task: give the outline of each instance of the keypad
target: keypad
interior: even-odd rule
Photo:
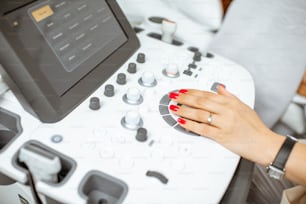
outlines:
[[[104,0],[92,0],[88,1],[82,0],[52,0],[33,8],[30,9],[29,13],[45,39],[67,72],[75,70],[78,66],[100,50],[116,39],[122,32],[114,32],[114,30],[120,28],[114,28],[114,21],[116,21],[111,11]],[[48,15],[45,14],[44,7],[48,8]],[[33,15],[35,13],[35,18]]]

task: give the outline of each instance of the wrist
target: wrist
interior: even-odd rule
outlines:
[[[276,156],[271,163],[267,167],[267,172],[269,175],[271,177],[275,179],[280,179],[284,177],[286,170],[285,166],[287,165],[287,162],[295,145],[297,141],[294,137],[290,136],[286,136],[288,137],[285,137],[285,141],[283,143]]]
[[[262,153],[259,159],[261,159],[256,163],[258,163],[264,166],[268,166],[274,160],[282,145],[286,138],[284,136],[280,135],[277,134],[271,131],[263,138],[263,143],[261,151]]]

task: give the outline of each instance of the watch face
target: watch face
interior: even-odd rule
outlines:
[[[282,179],[285,173],[284,171],[277,168],[271,165],[269,165],[268,168],[267,172],[271,178],[278,179]]]

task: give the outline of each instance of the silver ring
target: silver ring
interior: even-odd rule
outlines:
[[[212,113],[209,113],[209,115],[207,119],[207,122],[210,126],[213,121],[212,115],[213,117]]]

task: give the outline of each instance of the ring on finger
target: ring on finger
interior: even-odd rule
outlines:
[[[213,114],[211,113],[209,113],[209,115],[207,119],[207,122],[210,126],[212,124],[213,120]]]

